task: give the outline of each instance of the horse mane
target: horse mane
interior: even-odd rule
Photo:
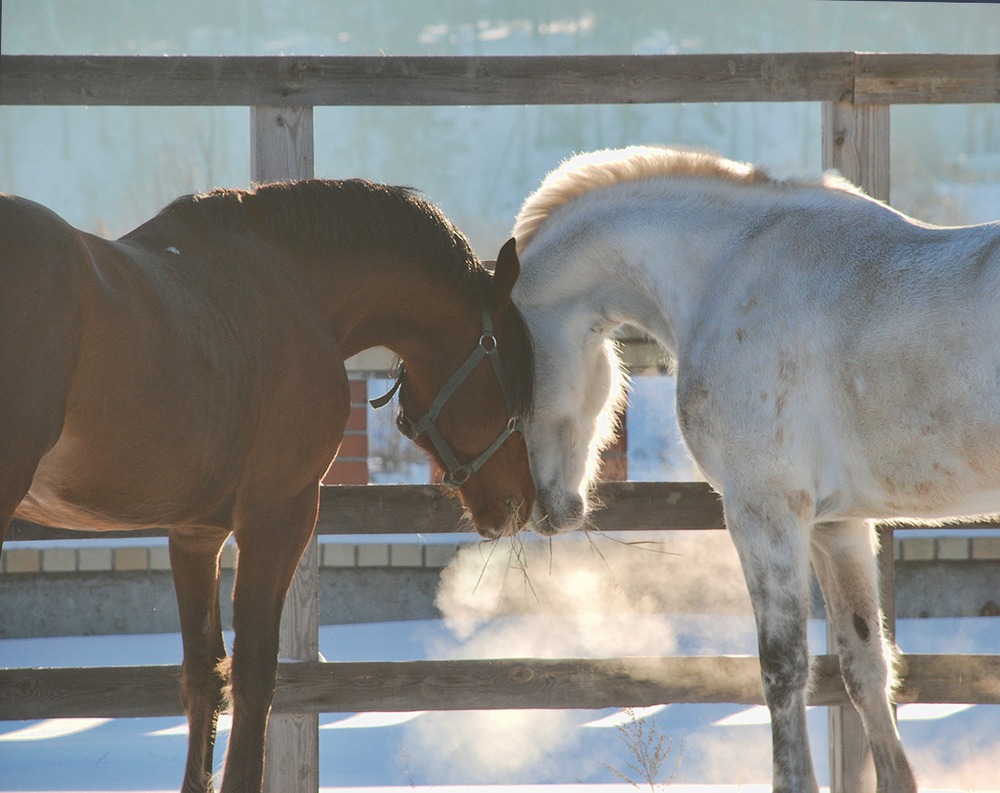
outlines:
[[[632,146],[621,149],[608,149],[574,155],[564,161],[545,177],[539,188],[526,199],[515,221],[513,232],[519,251],[535,236],[543,223],[560,208],[593,191],[620,184],[658,178],[704,178],[724,180],[736,184],[785,187],[796,186],[821,186],[860,194],[861,190],[832,170],[816,180],[779,180],[770,176],[766,170],[750,164],[727,159],[715,153],[691,149],[648,146]]]
[[[307,179],[254,185],[250,189],[218,188],[205,193],[182,196],[163,209],[161,215],[171,213],[186,222],[203,222],[238,231],[252,231],[300,255],[322,254],[334,250],[348,254],[362,250],[405,254],[404,258],[411,258],[415,250],[432,267],[440,268],[443,277],[471,292],[476,307],[487,306],[491,275],[474,253],[467,238],[442,211],[408,187],[387,185],[360,179],[338,180]],[[501,357],[510,381],[512,407],[523,415],[529,413],[533,404],[533,356],[531,337],[518,310],[509,313],[514,339],[523,340],[523,346],[516,350],[501,349]]]
[[[163,212],[182,213],[188,221],[198,219],[226,228],[252,230],[271,240],[300,254],[309,254],[334,248],[342,251],[364,249],[413,251],[417,245],[428,260],[451,271],[446,274],[462,279],[473,277],[484,270],[467,239],[438,208],[418,195],[412,188],[375,183],[360,179],[340,180],[306,179],[255,185],[248,189],[218,188],[205,193],[182,196],[166,207]]]

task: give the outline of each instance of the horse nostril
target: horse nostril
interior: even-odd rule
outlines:
[[[477,525],[476,528],[477,533],[485,540],[496,540],[503,536],[503,532],[492,526],[481,526]]]
[[[576,493],[568,496],[564,505],[560,528],[563,530],[574,530],[581,527],[584,513],[584,506],[583,501]]]
[[[549,535],[560,532],[578,529],[582,523],[585,510],[584,501],[577,492],[546,489],[541,489],[537,495],[537,512],[536,527],[539,533]]]

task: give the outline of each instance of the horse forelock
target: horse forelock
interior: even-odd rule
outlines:
[[[822,187],[861,194],[860,189],[833,170],[814,180],[774,179],[766,170],[748,163],[731,160],[707,151],[672,147],[631,146],[620,149],[608,149],[574,155],[564,161],[544,178],[539,188],[525,200],[515,221],[513,235],[517,239],[519,253],[535,237],[544,223],[558,210],[576,199],[600,189],[638,181],[661,178],[709,178],[739,185],[769,185],[777,187]]]

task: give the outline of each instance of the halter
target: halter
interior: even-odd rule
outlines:
[[[412,420],[401,412],[397,424],[402,433],[413,440],[425,432],[448,470],[442,483],[450,490],[457,490],[484,465],[487,461],[514,432],[524,432],[523,419],[512,412],[509,392],[498,350],[498,342],[493,332],[489,311],[484,307],[482,314],[482,333],[476,347],[443,386],[425,415],[417,420]],[[435,425],[437,417],[448,400],[484,357],[490,360],[502,390],[508,408],[509,418],[507,424],[494,441],[472,461],[464,464],[460,463],[448,444]],[[405,369],[401,362],[396,382],[385,395],[369,401],[373,408],[378,409],[389,403],[402,384]]]

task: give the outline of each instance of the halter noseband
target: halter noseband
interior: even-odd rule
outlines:
[[[412,420],[401,412],[399,418],[400,430],[413,440],[425,432],[448,470],[442,483],[450,490],[456,490],[484,465],[487,461],[514,432],[524,432],[523,419],[512,412],[509,392],[498,350],[498,342],[494,334],[488,309],[484,308],[482,314],[482,333],[476,347],[443,386],[425,415],[417,420]],[[444,405],[484,357],[490,360],[502,390],[508,409],[509,418],[507,424],[494,441],[472,461],[464,464],[460,463],[447,442],[436,427],[435,422]],[[404,368],[401,362],[396,381],[390,390],[381,397],[370,400],[371,407],[378,409],[389,403],[402,384]]]

